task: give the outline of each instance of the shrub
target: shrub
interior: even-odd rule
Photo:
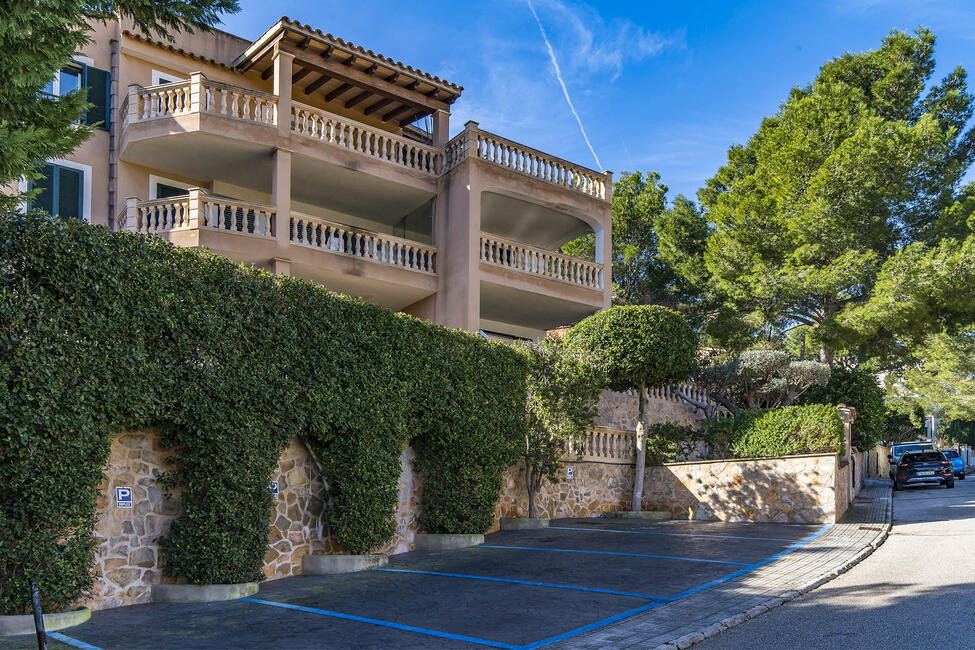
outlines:
[[[525,363],[513,349],[329,292],[308,282],[248,269],[206,252],[182,249],[156,239],[32,215],[0,219],[0,614],[28,613],[27,579],[40,581],[46,612],[66,606],[90,588],[97,489],[113,436],[121,431],[159,425],[174,462],[163,478],[167,488],[178,491],[184,508],[163,544],[166,572],[197,584],[260,580],[271,502],[267,481],[284,447],[295,437],[305,439],[323,462],[329,487],[329,524],[345,552],[363,552],[384,544],[392,535],[402,444],[414,441],[429,482],[421,506],[429,525],[446,532],[482,532],[490,525],[501,481],[524,431]]]
[[[841,367],[833,368],[826,386],[814,386],[802,398],[800,403],[809,404],[824,404],[834,406],[841,404],[854,407],[858,414],[852,426],[852,444],[861,450],[872,449],[877,442],[885,438],[885,424],[887,411],[884,398],[884,391],[878,384],[874,374],[861,368],[850,370]]]
[[[772,410],[748,410],[740,412],[732,422],[733,439],[731,450],[735,457],[743,458],[754,457],[772,457],[788,455],[820,453],[844,453],[844,438],[842,421],[835,406],[815,404],[804,406],[790,406]]]
[[[647,438],[646,390],[683,381],[691,376],[697,369],[697,336],[682,316],[675,311],[656,305],[633,305],[614,307],[586,318],[568,332],[565,342],[567,350],[596,354],[605,368],[609,389],[618,391],[637,389],[639,402],[636,441],[636,470],[631,505],[633,511],[639,510],[641,506]]]

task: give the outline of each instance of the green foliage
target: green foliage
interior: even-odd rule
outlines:
[[[835,406],[813,404],[804,406],[791,406],[770,410],[747,410],[737,414],[732,423],[733,439],[731,450],[734,456],[739,458],[764,457],[817,453],[845,453],[842,421]]]
[[[634,388],[653,388],[680,382],[691,376],[697,368],[697,337],[684,318],[672,310],[656,305],[615,306],[586,318],[571,329],[566,336],[566,345],[569,349],[592,352],[601,355],[607,373],[608,385],[611,390],[622,391]]]
[[[69,153],[90,135],[90,128],[76,123],[87,106],[84,89],[55,99],[42,94],[41,90],[70,59],[90,42],[91,25],[97,22],[114,20],[119,15],[132,20],[140,30],[172,39],[170,32],[208,28],[218,22],[220,13],[238,11],[238,0],[197,0],[193,2],[178,0],[104,0],[97,2],[82,0],[8,0],[0,5],[0,48],[4,53],[4,65],[0,67],[0,185],[5,185],[23,176],[33,179],[41,161]],[[0,193],[0,213],[14,209],[20,198]]]
[[[647,447],[645,465],[650,466],[668,462],[685,460],[690,453],[695,450],[699,442],[705,440],[704,431],[688,426],[667,422],[650,425],[647,429]]]
[[[964,127],[972,113],[972,98],[967,89],[964,69],[957,68],[938,84],[926,86],[934,67],[934,35],[923,29],[913,35],[893,31],[878,50],[846,55],[824,64],[812,85],[794,88],[777,114],[766,119],[747,145],[730,149],[727,163],[698,195],[716,232],[708,240],[705,260],[720,293],[729,296],[756,326],[783,329],[801,324],[813,327],[823,362],[832,363],[832,348],[849,344],[848,330],[837,326],[837,317],[868,298],[881,265],[901,243],[931,239],[933,226],[953,199],[952,193],[972,158],[975,135]]]
[[[544,480],[556,481],[560,478],[561,460],[566,451],[567,443],[574,443],[578,447],[598,414],[597,406],[605,379],[599,358],[594,355],[567,350],[557,339],[547,338],[540,343],[523,343],[518,346],[528,362],[526,417],[527,427],[522,453],[526,471],[526,485],[529,496],[529,517],[535,517],[534,499]]]
[[[524,431],[525,361],[512,349],[329,292],[310,283],[241,267],[209,253],[179,248],[155,239],[35,215],[0,219],[0,613],[27,613],[27,577],[39,579],[48,610],[65,606],[90,587],[96,491],[112,437],[120,431],[158,425],[174,461],[163,482],[179,496],[185,510],[164,540],[166,571],[198,584],[260,580],[271,502],[267,481],[284,447],[294,438],[303,438],[323,462],[329,489],[329,526],[346,552],[364,552],[385,543],[392,533],[401,445],[413,441],[428,481],[422,506],[428,528],[449,532],[482,532],[490,525],[503,473],[512,461]]]
[[[884,399],[884,391],[879,385],[874,374],[863,368],[849,369],[837,367],[830,373],[828,383],[823,386],[815,386],[802,396],[800,404],[822,404],[835,407],[840,404],[854,407],[856,411],[856,419],[852,427],[852,444],[862,451],[873,448],[879,441],[884,439],[884,428],[887,410]]]
[[[884,443],[908,442],[924,438],[926,434],[920,423],[924,420],[924,411],[918,411],[911,414],[898,413],[889,409],[885,412],[883,439]]]

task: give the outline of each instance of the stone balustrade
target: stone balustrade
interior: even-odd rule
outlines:
[[[426,244],[330,222],[314,216],[293,212],[290,223],[290,239],[292,244],[304,246],[342,255],[362,258],[378,263],[432,274],[436,273],[436,262],[437,248]]]
[[[570,441],[567,445],[563,458],[564,462],[601,462],[613,464],[634,464],[636,451],[635,444],[635,432],[607,427],[596,427],[588,431],[584,439],[575,444]]]
[[[125,211],[120,215],[119,229],[147,234],[156,234],[182,230],[205,229],[215,229],[270,239],[274,236],[276,219],[274,207],[230,199],[208,196],[197,188],[191,188],[186,196],[146,201],[140,201],[136,198],[127,198]]]
[[[291,111],[291,130],[298,134],[337,146],[346,148],[368,156],[429,175],[438,176],[443,168],[443,152],[438,149],[391,133],[375,127],[310,106],[293,101]]]
[[[190,80],[145,87],[131,85],[120,112],[123,127],[133,123],[202,112],[265,125],[275,125],[277,121],[277,99],[274,95],[210,80],[198,73],[193,73]]]
[[[529,246],[513,241],[481,233],[480,239],[480,260],[485,262],[521,272],[540,276],[588,288],[600,290],[603,288],[603,268],[601,264]]]
[[[610,201],[611,176],[604,172],[598,172],[542,152],[478,128],[475,123],[468,123],[468,128],[444,146],[446,171],[451,169],[468,157],[473,156],[507,169],[605,201]]]

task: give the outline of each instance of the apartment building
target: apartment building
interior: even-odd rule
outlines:
[[[205,248],[236,261],[314,281],[332,289],[452,327],[504,336],[533,338],[609,306],[611,294],[611,173],[591,170],[481,129],[476,122],[466,122],[451,138],[450,111],[462,87],[284,17],[253,41],[219,31],[177,34],[172,42],[149,37],[120,21],[96,26],[93,43],[47,89],[56,94],[87,84],[94,107],[84,119],[101,125],[92,137],[65,160],[49,160],[38,204],[61,216],[164,238],[179,246]],[[557,252],[564,243],[591,232],[595,237],[595,260],[578,259]]]

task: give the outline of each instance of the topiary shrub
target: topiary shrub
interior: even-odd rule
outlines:
[[[635,476],[631,507],[635,511],[641,509],[644,469],[646,461],[647,421],[646,405],[648,388],[660,387],[686,380],[697,370],[697,336],[683,317],[675,311],[656,305],[632,305],[614,307],[586,318],[571,329],[566,336],[565,343],[568,350],[577,350],[598,356],[606,371],[608,388],[618,391],[633,389],[638,390],[639,412],[636,436],[637,455]]]
[[[748,410],[740,412],[734,419],[731,425],[733,431],[731,449],[733,456],[738,458],[767,457],[820,453],[844,453],[845,449],[842,420],[835,406],[814,404],[805,406],[790,406],[772,410]]]
[[[195,583],[230,583],[260,579],[269,528],[269,476],[290,439],[303,438],[325,465],[329,526],[345,552],[364,552],[385,544],[393,533],[401,449],[413,440],[429,482],[421,506],[428,526],[446,532],[482,532],[489,527],[503,476],[524,433],[525,363],[514,349],[329,292],[308,282],[249,269],[203,251],[179,249],[162,240],[35,215],[0,218],[0,614],[29,613],[28,579],[40,581],[45,612],[65,608],[91,588],[97,490],[113,437],[122,431],[158,426],[173,455],[163,483],[178,494],[184,508],[162,544],[167,574]]]
[[[884,391],[879,385],[874,374],[862,368],[851,370],[838,367],[832,369],[827,385],[815,386],[802,396],[800,404],[824,404],[834,406],[842,404],[856,408],[857,416],[852,428],[852,444],[861,450],[871,449],[885,437],[885,424],[887,412],[884,396]]]

